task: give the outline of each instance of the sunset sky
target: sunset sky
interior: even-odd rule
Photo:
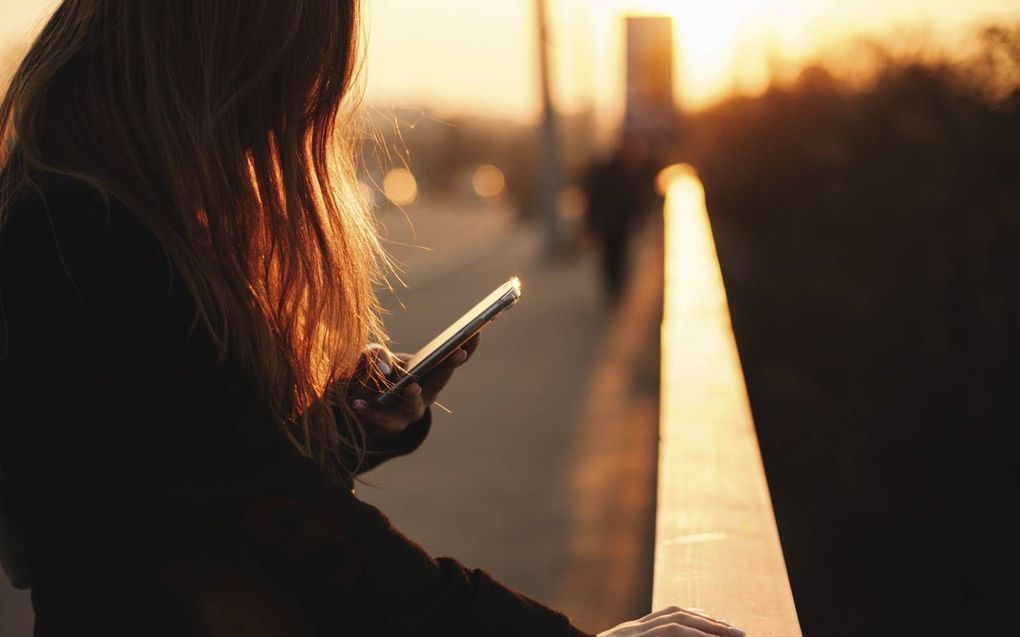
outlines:
[[[754,91],[767,81],[769,65],[796,66],[819,50],[833,47],[859,33],[894,35],[928,33],[952,45],[971,24],[995,18],[1020,19],[1020,0],[690,0],[548,0],[551,21],[556,104],[564,111],[575,111],[593,106],[603,119],[618,117],[622,104],[622,30],[620,17],[625,14],[673,15],[678,46],[676,77],[679,101],[695,109],[736,90]],[[534,3],[530,0],[366,0],[368,43],[368,98],[376,103],[422,105],[446,115],[466,112],[527,121],[538,115]],[[7,48],[28,37],[56,2],[49,0],[0,0],[0,40]]]

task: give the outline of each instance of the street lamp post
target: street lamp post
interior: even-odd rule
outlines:
[[[560,183],[560,174],[555,113],[551,96],[551,77],[548,50],[548,29],[546,0],[536,0],[542,111],[542,119],[540,133],[540,202],[546,230],[546,251],[549,256],[559,255],[563,243],[562,230],[557,205],[557,195]]]

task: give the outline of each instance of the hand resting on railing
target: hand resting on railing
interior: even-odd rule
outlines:
[[[704,637],[710,635],[725,637],[744,637],[745,632],[719,620],[673,606],[652,613],[639,619],[623,623],[609,630],[599,633],[597,637]]]

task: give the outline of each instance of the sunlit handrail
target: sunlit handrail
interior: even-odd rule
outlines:
[[[675,167],[669,178],[665,216],[665,293],[662,331],[661,396],[658,501],[656,528],[653,609],[671,605],[703,610],[726,620],[756,636],[798,637],[801,632],[783,557],[728,310],[727,301],[704,202],[704,192],[692,168]]]

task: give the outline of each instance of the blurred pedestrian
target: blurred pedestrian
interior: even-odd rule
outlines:
[[[586,214],[586,232],[598,248],[604,290],[607,300],[614,305],[618,302],[626,287],[629,275],[632,239],[643,225],[654,200],[654,165],[643,144],[633,136],[625,135],[616,149],[607,158],[593,162],[584,176],[584,189],[587,203]]]

